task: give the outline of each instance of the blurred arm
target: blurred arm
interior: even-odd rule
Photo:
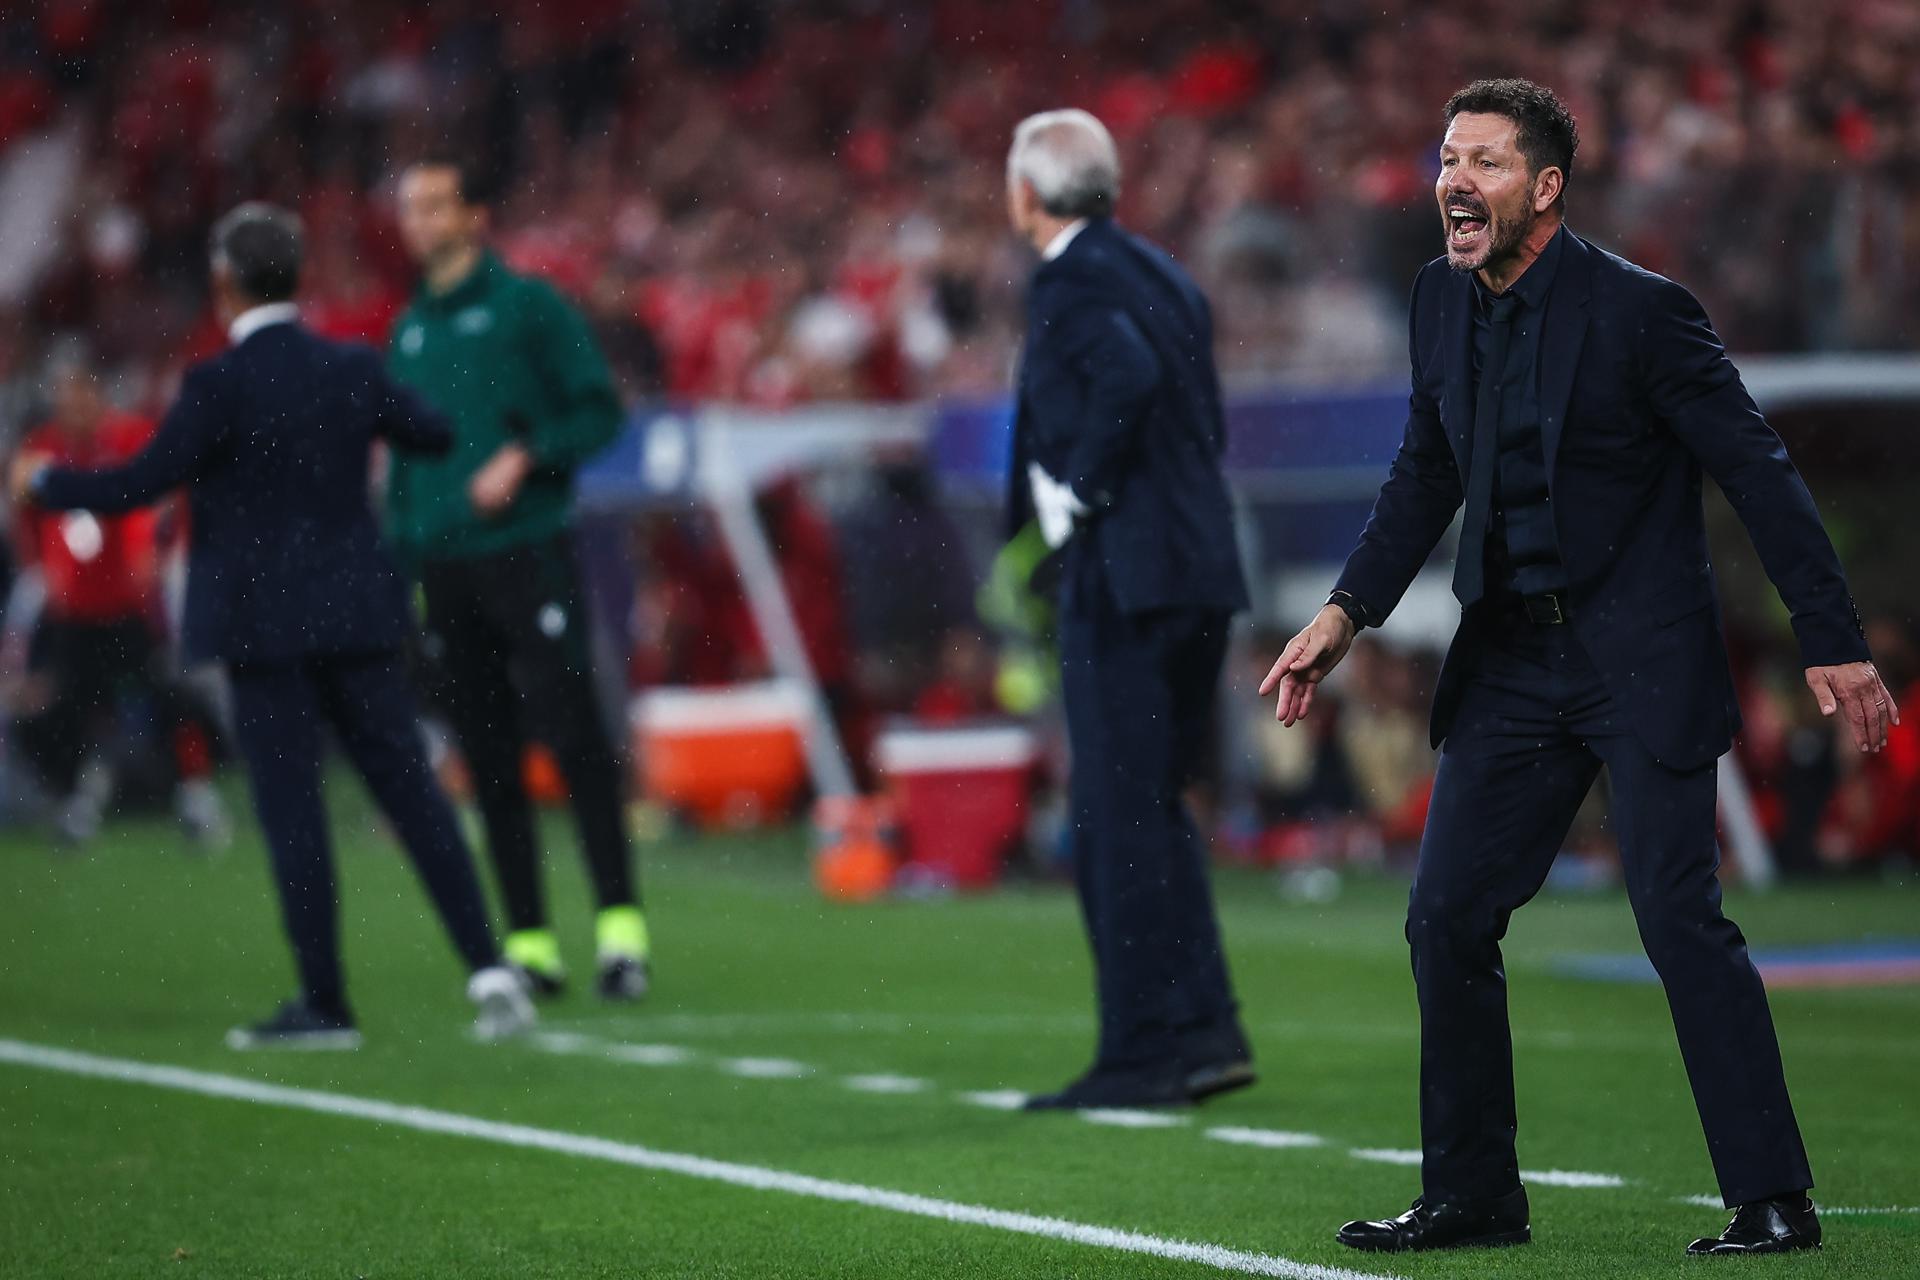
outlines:
[[[192,479],[207,451],[221,436],[221,417],[209,370],[203,367],[188,371],[177,398],[149,444],[135,457],[121,466],[92,471],[53,467],[40,472],[31,491],[35,501],[52,509],[84,509],[104,514],[125,511],[148,504]]]

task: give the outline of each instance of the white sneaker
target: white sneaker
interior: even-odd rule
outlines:
[[[183,829],[199,851],[209,853],[223,852],[232,844],[233,836],[231,823],[220,794],[206,778],[184,780],[178,784],[175,794],[175,813]]]
[[[62,840],[73,845],[89,844],[99,833],[106,809],[115,794],[116,776],[112,765],[98,755],[88,758],[82,765],[76,778],[75,786],[56,820],[56,830]]]
[[[536,1024],[537,1016],[528,994],[519,976],[507,965],[497,964],[472,973],[466,994],[478,1011],[471,1033],[473,1038],[484,1043],[497,1042],[526,1032]]]

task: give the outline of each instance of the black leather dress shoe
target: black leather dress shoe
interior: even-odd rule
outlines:
[[[1250,1086],[1257,1082],[1257,1075],[1250,1060],[1239,1058],[1200,1065],[1187,1069],[1183,1083],[1188,1100],[1197,1103],[1221,1094]]]
[[[1033,1111],[1184,1106],[1190,1102],[1185,1074],[1173,1069],[1147,1069],[1131,1071],[1096,1069],[1057,1092],[1030,1096],[1024,1105],[1023,1110]]]
[[[1531,1241],[1528,1200],[1523,1186],[1505,1196],[1489,1201],[1429,1204],[1424,1197],[1415,1200],[1409,1210],[1395,1219],[1348,1222],[1335,1236],[1340,1243],[1359,1250],[1378,1252],[1404,1252],[1478,1246],[1503,1246],[1525,1244]]]
[[[1739,1206],[1728,1226],[1718,1237],[1697,1239],[1688,1246],[1687,1254],[1697,1256],[1768,1254],[1820,1248],[1821,1230],[1812,1201],[1804,1193],[1752,1202]]]

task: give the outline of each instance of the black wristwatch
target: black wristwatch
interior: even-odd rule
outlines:
[[[1326,603],[1338,608],[1347,615],[1354,627],[1356,634],[1373,624],[1369,620],[1368,612],[1360,602],[1348,592],[1337,590],[1331,593]]]

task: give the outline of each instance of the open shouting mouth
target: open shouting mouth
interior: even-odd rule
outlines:
[[[1456,198],[1449,201],[1446,210],[1447,237],[1449,248],[1467,253],[1479,246],[1490,225],[1490,214],[1486,206],[1474,200]]]

